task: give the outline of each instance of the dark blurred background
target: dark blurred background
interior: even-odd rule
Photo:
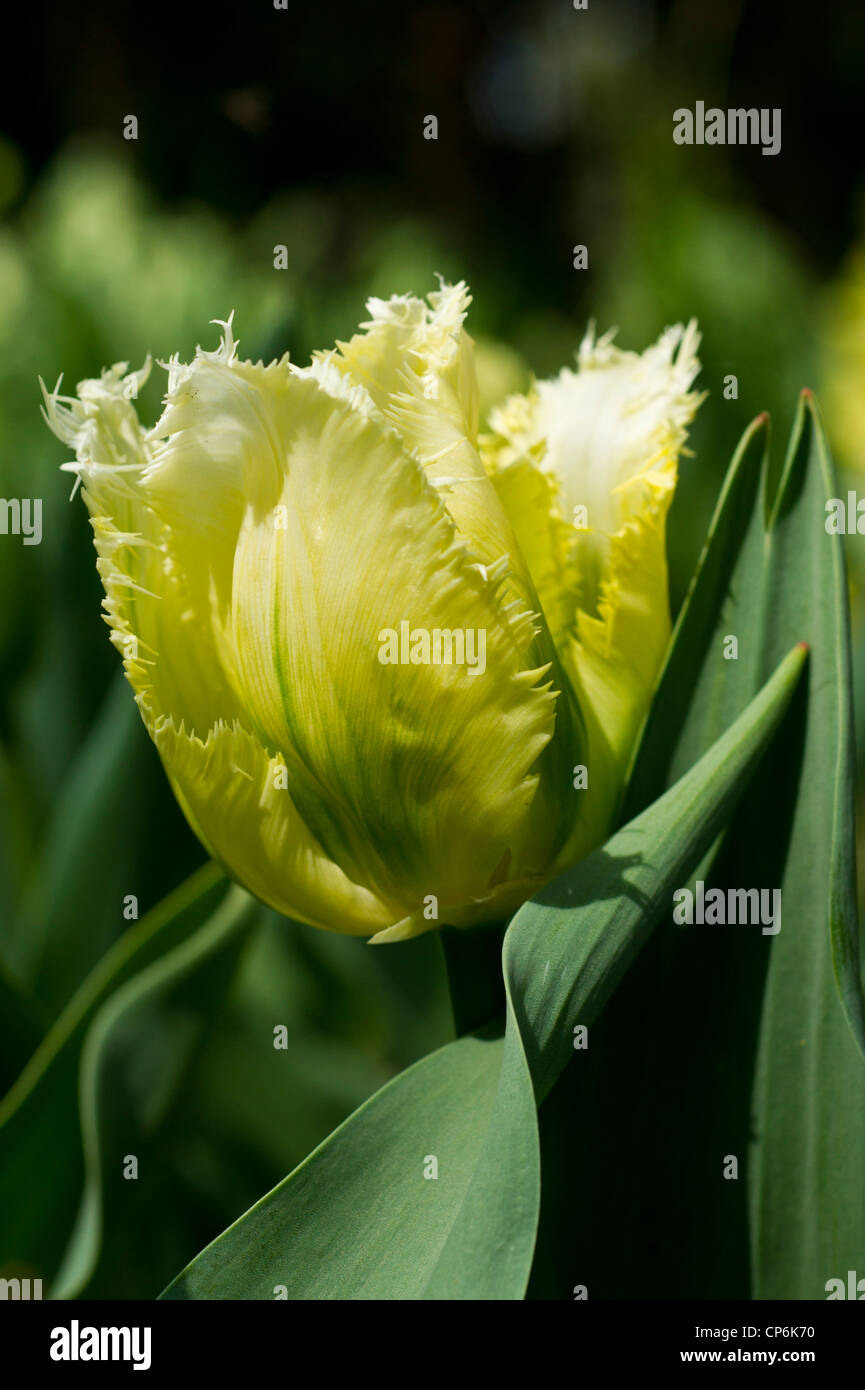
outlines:
[[[768,408],[777,451],[783,448],[801,386],[817,387],[846,487],[865,487],[865,217],[861,104],[865,66],[865,11],[857,1],[795,8],[778,0],[658,4],[628,0],[539,0],[535,3],[301,4],[79,6],[53,0],[19,9],[7,31],[0,119],[0,493],[44,499],[41,545],[0,536],[0,968],[29,995],[35,1016],[49,1023],[125,925],[119,906],[130,892],[148,909],[204,859],[172,799],[106,640],[87,518],[59,465],[67,455],[40,420],[37,376],[72,387],[108,364],[216,345],[211,320],[233,311],[243,355],[302,359],[354,331],[368,296],[434,289],[436,273],[469,282],[484,404],[569,364],[588,321],[618,327],[621,346],[643,349],[669,322],[699,318],[707,398],[694,427],[669,528],[673,606],[682,598],[731,452],[750,418]],[[434,937],[380,951],[269,918],[244,959],[221,1027],[195,1061],[159,1154],[177,1232],[175,1246],[103,1270],[114,1291],[152,1294],[200,1245],[281,1176],[385,1078],[451,1035],[442,966]],[[681,147],[672,142],[672,111],[695,105],[782,108],[782,150],[771,158],[755,147]],[[856,540],[849,546],[859,691],[865,688],[864,563]],[[261,1017],[290,1024],[290,1050],[262,1057]],[[157,367],[140,401],[143,416],[155,420],[165,375]],[[588,270],[573,269],[574,244],[588,246]],[[288,247],[288,269],[274,269],[274,246]],[[438,140],[423,138],[426,116],[438,117]],[[122,138],[127,116],[137,117],[138,140]],[[728,374],[738,378],[738,399],[722,396]]]

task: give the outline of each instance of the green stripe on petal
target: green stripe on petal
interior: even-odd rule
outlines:
[[[395,909],[346,877],[321,848],[298,813],[288,790],[284,760],[270,757],[258,740],[239,725],[218,724],[203,742],[165,718],[157,725],[154,737],[176,795],[194,829],[213,857],[252,893],[285,915],[340,933],[366,935],[392,921]]]

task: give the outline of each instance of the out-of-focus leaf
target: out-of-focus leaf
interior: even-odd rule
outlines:
[[[168,1142],[160,1143],[160,1134],[190,1064],[224,999],[243,946],[265,910],[241,889],[233,886],[217,909],[198,931],[120,986],[103,1005],[87,1033],[81,1057],[79,1092],[85,1171],[83,1196],[72,1238],[50,1292],[53,1298],[77,1297],[86,1288],[89,1297],[146,1297],[154,1289],[140,1286],[142,1278],[158,1278],[161,1260],[166,1278],[183,1247],[183,1232],[173,1223],[154,1222],[154,1211],[159,1209],[160,1178],[166,1178]],[[131,1158],[137,1165],[134,1179],[127,1172]]]
[[[83,1172],[77,1101],[77,1083],[80,1054],[87,1031],[101,1006],[117,988],[143,968],[186,940],[212,913],[226,889],[226,878],[211,863],[133,926],[92,971],[51,1028],[0,1105],[0,1269],[21,1263],[34,1271],[34,1276],[50,1280],[65,1248],[79,1202]]]
[[[372,950],[360,939],[310,929],[271,913],[245,954],[225,1013],[197,1062],[183,1096],[183,1165],[192,1180],[199,1161],[224,1212],[204,1238],[190,1244],[176,1268],[304,1158],[358,1106],[405,1067],[446,1043],[453,1035],[438,941],[434,933],[415,938],[398,951]],[[279,1026],[286,1033],[277,1046],[274,1031]],[[200,1154],[203,1143],[210,1147],[207,1159]]]
[[[9,956],[10,930],[17,913],[21,887],[21,863],[26,857],[21,831],[23,819],[14,771],[8,761],[6,749],[0,743],[0,961],[11,980],[13,973]]]
[[[103,708],[57,796],[38,865],[22,907],[14,934],[7,933],[7,954],[18,976],[26,981],[36,996],[58,1010],[121,932],[125,895],[138,894],[136,845],[142,833],[148,806],[141,786],[147,782],[146,770],[153,752],[125,680],[118,674]]]
[[[11,979],[0,961],[0,1056],[0,1094],[4,1093],[12,1084],[28,1060],[35,1051],[45,1032],[45,1022],[37,1005],[21,991],[17,983]]]

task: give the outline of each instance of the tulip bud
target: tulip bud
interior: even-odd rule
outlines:
[[[444,286],[425,303],[407,296],[370,302],[371,320],[350,340],[299,369],[285,357],[268,365],[239,360],[230,319],[217,350],[169,362],[164,414],[150,431],[140,425],[133,402],[150,366],[130,375],[122,363],[78,387],[77,399],[46,393],[46,419],[72,448],[93,528],[107,623],[176,796],[208,852],[247,889],[284,914],[330,930],[395,941],[446,922],[462,926],[503,918],[598,838],[608,796],[574,791],[572,766],[591,760],[605,674],[599,646],[588,665],[574,657],[581,636],[550,582],[560,560],[588,569],[604,546],[542,557],[542,538],[506,483],[531,469],[548,485],[558,434],[524,462],[517,436],[481,446],[471,340],[462,327],[470,297],[461,285]],[[540,386],[525,407],[511,401],[498,423],[521,409],[536,430],[550,427]],[[631,687],[611,666],[610,685],[616,716]],[[653,571],[642,609],[666,599]],[[627,452],[609,411],[609,449]],[[562,543],[551,492],[547,529]],[[586,694],[590,723],[576,694],[577,682]]]

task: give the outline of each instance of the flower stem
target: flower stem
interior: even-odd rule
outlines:
[[[507,923],[497,923],[492,925],[462,929],[446,926],[439,933],[445,960],[456,1036],[470,1032],[504,1013],[505,999],[501,961],[502,943]]]

